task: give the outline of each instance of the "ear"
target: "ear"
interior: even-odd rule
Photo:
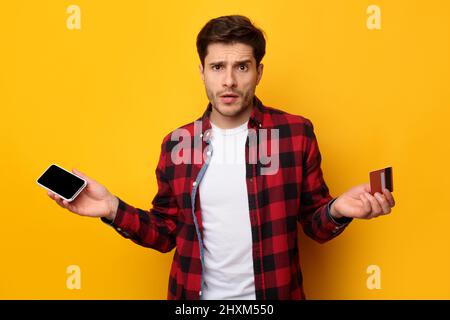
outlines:
[[[257,67],[257,80],[256,85],[258,85],[262,77],[263,73],[264,66],[265,65],[261,64]]]
[[[203,67],[201,63],[199,65],[199,70],[202,81],[204,82],[204,78]]]

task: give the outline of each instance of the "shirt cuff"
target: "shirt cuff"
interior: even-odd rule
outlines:
[[[104,217],[101,217],[101,221],[115,229],[118,232],[125,237],[129,237],[129,233],[123,230],[126,226],[122,226],[123,222],[123,217],[126,212],[131,212],[131,206],[130,206],[121,199],[118,196],[119,203],[116,214],[115,218],[112,221]]]
[[[331,215],[331,204],[338,198],[333,198],[328,204],[326,213],[328,217],[331,221],[337,225],[344,225],[349,223],[354,219],[352,218],[346,217],[336,218]]]

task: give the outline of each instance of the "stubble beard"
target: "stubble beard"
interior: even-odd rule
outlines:
[[[236,108],[236,104],[230,104],[228,105],[220,102],[220,97],[216,95],[210,90],[206,90],[208,98],[214,109],[221,115],[225,117],[235,117],[246,111],[252,104],[254,96],[254,90],[250,90],[244,93],[244,96],[239,93],[239,102],[236,102],[240,105]]]

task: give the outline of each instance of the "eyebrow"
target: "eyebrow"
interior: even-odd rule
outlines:
[[[250,59],[246,59],[244,60],[237,61],[233,64],[236,65],[247,64],[251,64],[252,62],[252,60]],[[210,66],[221,64],[226,64],[225,61],[217,61],[209,63]]]

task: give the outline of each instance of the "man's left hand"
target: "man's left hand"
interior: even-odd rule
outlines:
[[[382,195],[378,192],[373,195],[370,194],[370,184],[361,184],[350,189],[337,198],[331,205],[330,210],[331,215],[335,218],[347,217],[352,218],[369,219],[388,214],[391,212],[391,208],[395,206],[395,201],[391,192],[385,188]]]

